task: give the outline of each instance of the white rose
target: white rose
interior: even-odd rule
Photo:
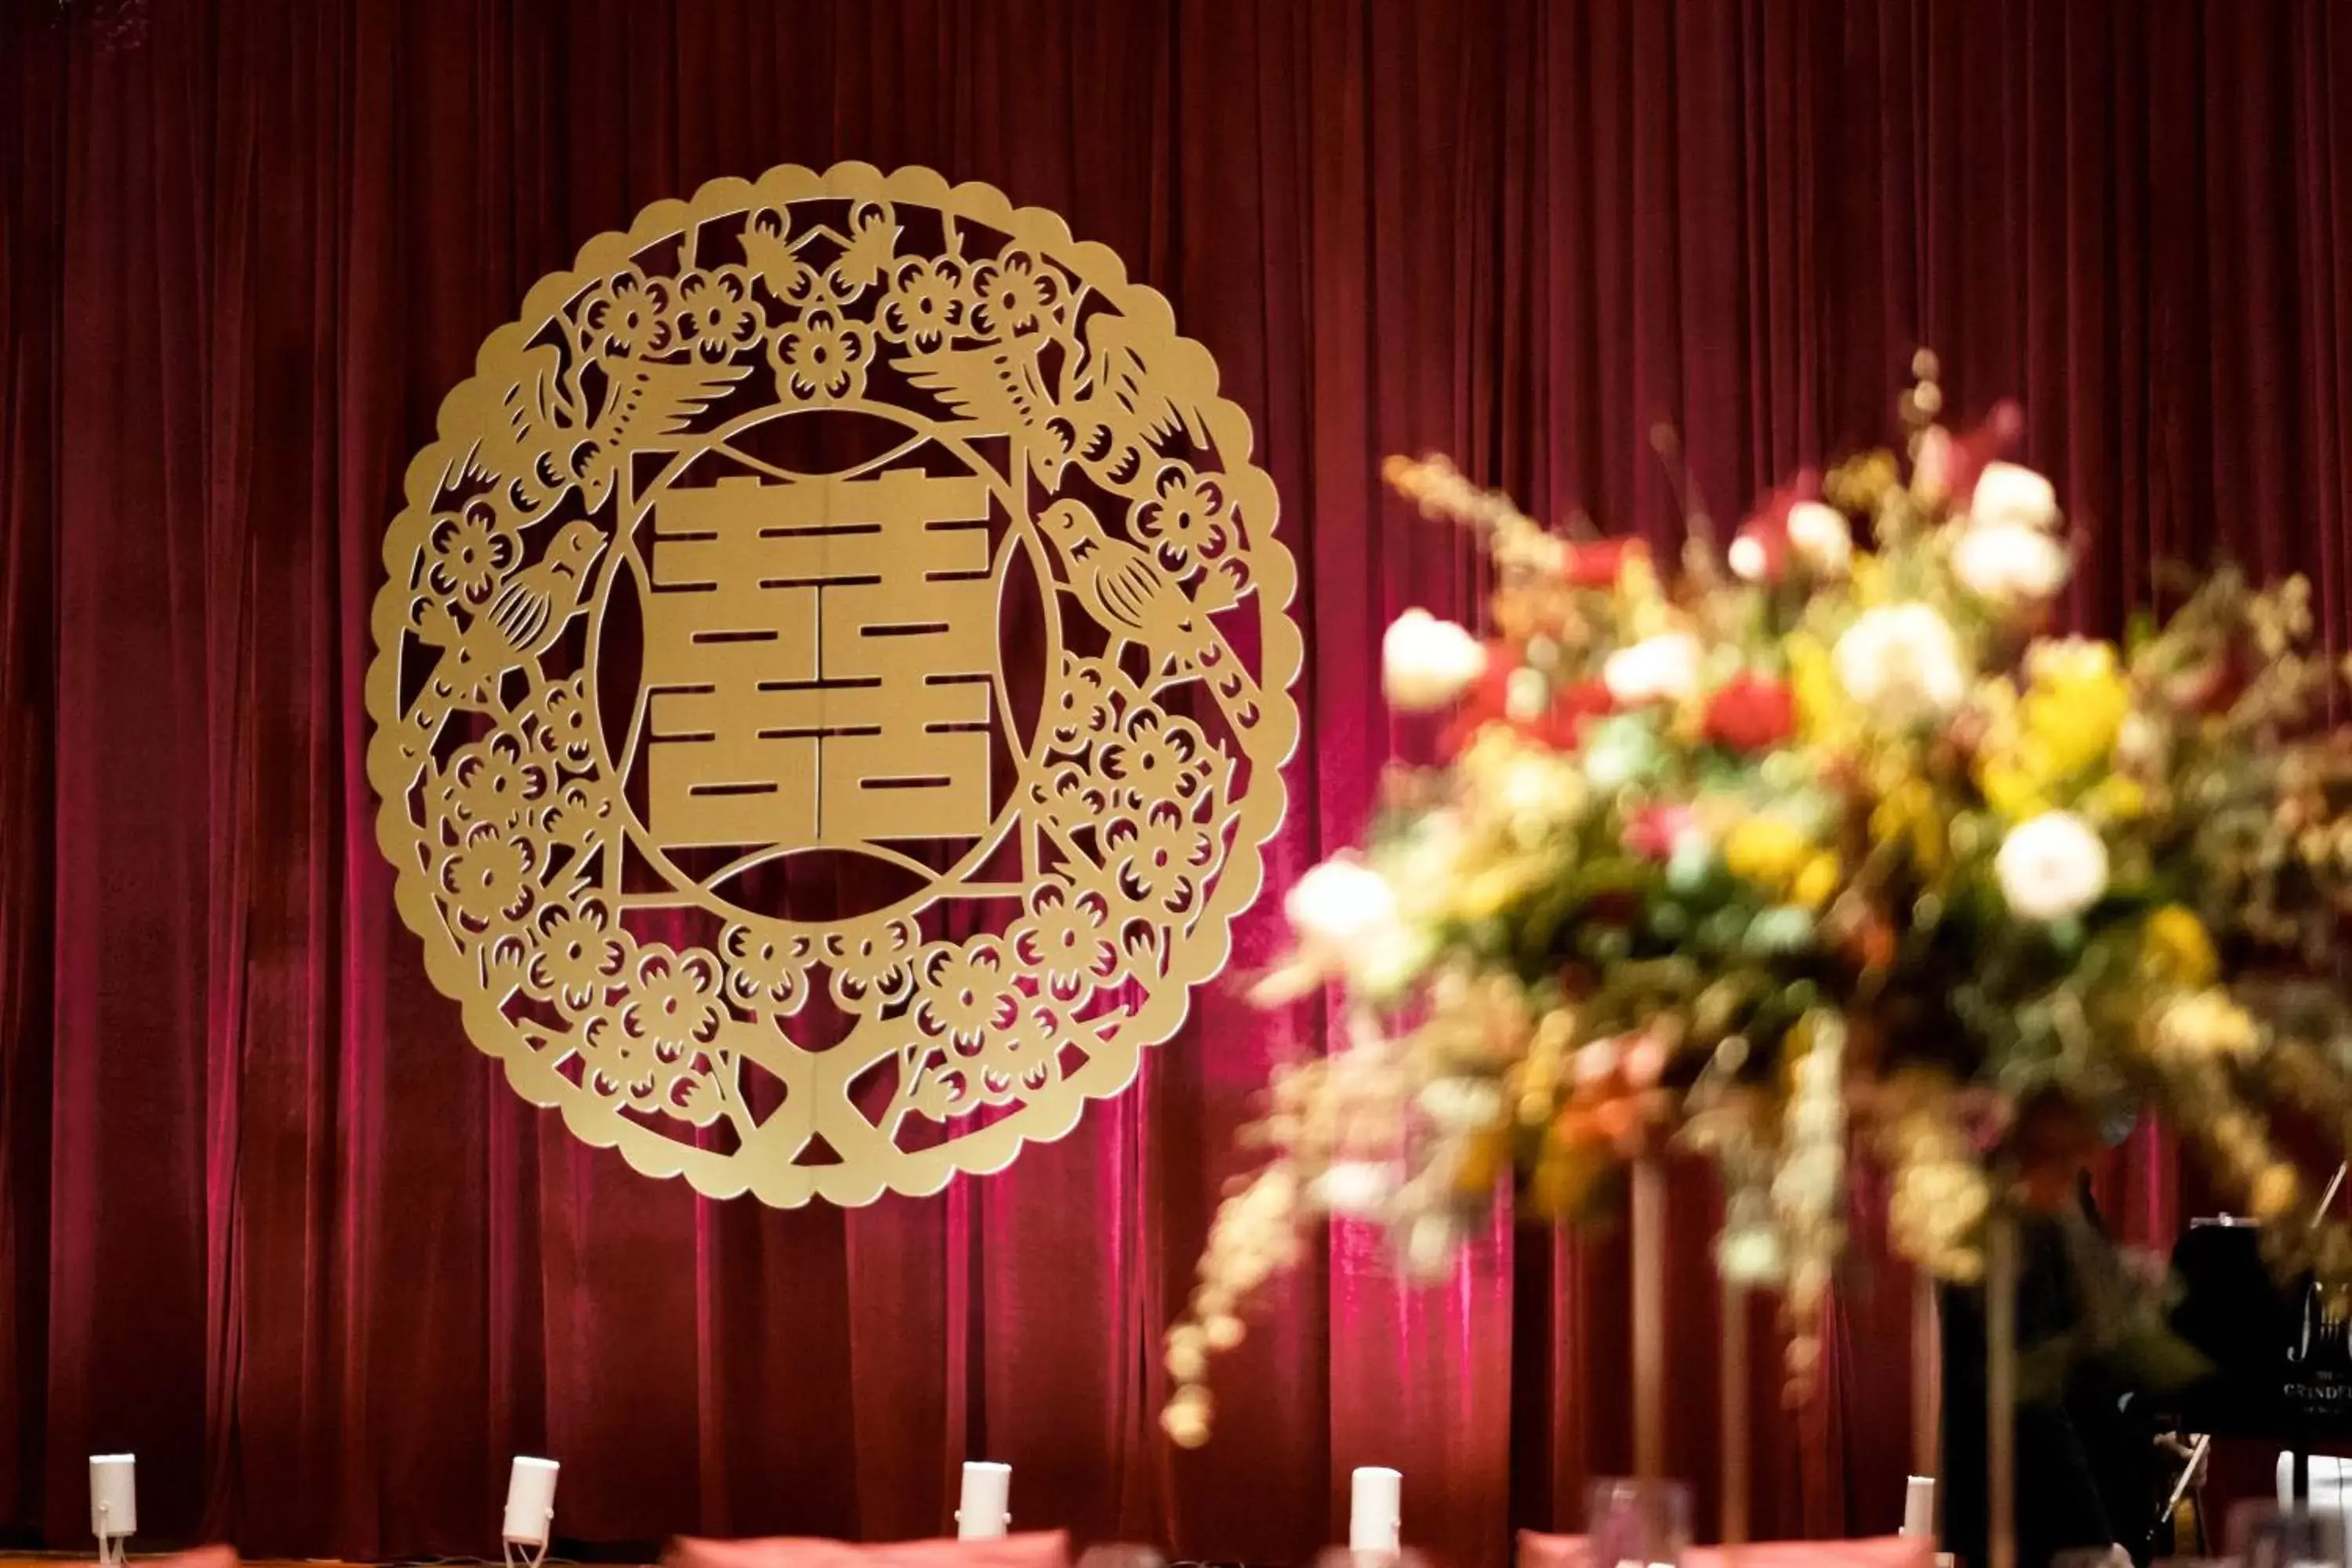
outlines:
[[[1837,1204],[1844,1177],[1843,1151],[1837,1143],[1813,1143],[1800,1146],[1786,1157],[1770,1184],[1776,1206],[1811,1214],[1828,1209]]]
[[[2165,733],[2158,725],[2141,713],[2134,712],[2125,719],[2119,730],[2116,748],[2116,760],[2126,768],[2150,773],[2161,771],[2168,761],[2168,746]]]
[[[1395,1189],[1392,1168],[1383,1163],[1348,1159],[1334,1162],[1310,1184],[1310,1197],[1328,1213],[1344,1217],[1366,1217],[1379,1213]]]
[[[1961,704],[1969,684],[1957,637],[1942,616],[1927,604],[1911,602],[1871,609],[1858,617],[1839,640],[1832,653],[1833,668],[1843,689],[1857,703],[1884,721],[1901,724],[1942,717]]]
[[[1423,929],[1399,922],[1378,930],[1340,955],[1348,983],[1360,994],[1372,1000],[1398,996],[1425,967],[1433,954],[1433,945]]]
[[[1849,566],[1852,552],[1852,534],[1845,517],[1835,509],[1819,501],[1800,501],[1790,509],[1787,524],[1790,549],[1814,571],[1826,574],[1841,574]]]
[[[2016,521],[1990,521],[1977,517],[1959,528],[1950,558],[1955,575],[1969,591],[1990,603],[2007,605],[2040,602],[2053,596],[2067,578],[2069,564],[2065,551],[2056,539],[2039,528]]]
[[[1461,626],[1416,608],[1407,610],[1387,629],[1382,646],[1383,689],[1391,706],[1402,711],[1428,711],[1450,705],[1485,669],[1487,654],[1475,637]]]
[[[2032,528],[2052,528],[2058,522],[2059,514],[2053,485],[2046,477],[2023,466],[2002,461],[1988,462],[1979,473],[1967,510],[1978,524],[2013,524]]]
[[[1431,1213],[1415,1217],[1407,1232],[1404,1246],[1404,1262],[1409,1275],[1421,1280],[1440,1280],[1452,1274],[1462,1237],[1454,1221],[1444,1214]]]
[[[1571,1076],[1580,1084],[1595,1083],[1616,1072],[1625,1053],[1624,1042],[1614,1037],[1592,1040],[1572,1053],[1570,1059]]]
[[[1769,563],[1769,553],[1761,541],[1750,535],[1742,534],[1733,541],[1727,552],[1727,563],[1734,574],[1744,581],[1754,582],[1760,581],[1766,576]]]
[[[1283,902],[1286,916],[1307,950],[1334,958],[1345,958],[1350,951],[1392,941],[1399,916],[1396,897],[1387,879],[1358,859],[1342,854],[1311,868],[1291,889]]]
[[[1667,633],[1653,637],[1612,654],[1603,665],[1603,679],[1613,700],[1631,707],[1655,700],[1677,700],[1696,693],[1703,654],[1697,639],[1685,633]]]
[[[1505,1110],[1501,1089],[1488,1079],[1457,1078],[1435,1079],[1423,1088],[1419,1097],[1420,1106],[1439,1127],[1450,1132],[1487,1128],[1500,1120]]]
[[[1716,1249],[1718,1270],[1724,1278],[1737,1283],[1755,1285],[1777,1281],[1782,1270],[1782,1258],[1778,1237],[1768,1226],[1751,1225],[1726,1230],[1717,1238]]]
[[[1507,717],[1516,723],[1529,724],[1539,719],[1551,702],[1550,684],[1543,672],[1531,667],[1523,666],[1509,671],[1505,687],[1505,709]]]
[[[1932,504],[1946,500],[1954,458],[1953,443],[1949,433],[1940,426],[1930,426],[1919,435],[1914,448],[1913,491],[1918,498]]]
[[[2008,833],[1995,858],[1994,873],[2010,910],[2022,920],[2045,922],[2073,918],[2091,907],[2107,889],[2110,859],[2101,837],[2082,818],[2069,812],[2049,812],[2018,825]]]

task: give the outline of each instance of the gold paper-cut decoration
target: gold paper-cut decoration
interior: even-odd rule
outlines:
[[[438,438],[411,464],[375,609],[369,764],[404,919],[425,942],[430,973],[520,1092],[643,1171],[780,1205],[936,1191],[956,1172],[1001,1169],[1026,1141],[1066,1134],[1088,1100],[1118,1092],[1228,955],[1230,921],[1255,896],[1296,733],[1294,572],[1243,413],[1218,396],[1214,363],[1107,248],[985,186],[853,163],[716,182],[585,245],[572,271],[543,279],[441,408]]]

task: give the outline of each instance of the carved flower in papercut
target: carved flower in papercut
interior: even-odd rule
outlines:
[[[892,258],[899,231],[890,207],[883,202],[861,203],[852,215],[843,249],[826,273],[826,282],[837,300],[848,300],[880,276]]]
[[[681,1076],[676,1058],[665,1059],[662,1047],[651,1038],[628,1027],[622,1009],[600,1006],[586,1014],[572,1037],[586,1068],[586,1081],[592,1091],[605,1099],[624,1098],[635,1104],[650,1108],[659,1103],[665,1085]]]
[[[912,258],[901,259],[890,274],[887,295],[879,315],[884,336],[927,353],[938,348],[963,324],[970,303],[963,267],[955,258]]]
[[[613,926],[601,905],[592,900],[572,907],[550,903],[537,919],[538,942],[525,976],[526,989],[535,996],[560,1003],[567,1011],[577,1012],[586,1007],[623,977],[630,963],[634,944],[627,932]]]
[[[665,945],[647,946],[640,955],[630,996],[621,1016],[629,1034],[653,1041],[665,1059],[674,1059],[689,1047],[707,1041],[715,1034],[723,1015],[718,997],[718,974],[709,954],[698,951],[681,955]]]
[[[1052,820],[1074,827],[1100,822],[1111,813],[1115,804],[1107,783],[1080,763],[1065,762],[1052,766],[1045,779],[1031,784],[1032,801],[1045,809]]]
[[[1118,973],[1118,952],[1109,931],[1106,903],[1100,894],[1080,890],[1065,879],[1053,879],[1033,889],[1028,902],[1028,918],[1013,928],[1008,943],[1023,963],[1041,972],[1057,996],[1071,997],[1094,982],[1104,981]]]
[[[1153,496],[1135,505],[1129,524],[1138,540],[1154,548],[1161,564],[1173,573],[1184,571],[1195,561],[1211,562],[1223,554],[1231,540],[1227,504],[1222,485],[1214,476],[1197,475],[1188,465],[1173,463],[1163,466],[1155,478]]]
[[[1032,996],[1014,992],[1006,998],[1003,1009],[974,1040],[954,1042],[945,1058],[929,1073],[914,1101],[918,1112],[938,1121],[966,1114],[983,1106],[1000,1105],[1041,1092],[1060,1075],[1060,1054],[1065,1045],[1081,1037],[1072,1026],[1068,1005],[1050,996]]]
[[[975,301],[970,314],[974,332],[983,337],[1003,338],[1041,331],[1050,323],[1062,304],[1065,291],[1061,277],[1027,251],[1016,248],[974,268],[971,279]]]
[[[719,945],[728,963],[728,990],[739,1001],[769,1011],[788,1014],[797,1011],[806,994],[806,969],[813,947],[808,938],[758,931],[740,922],[728,928]]]
[[[1034,1093],[1057,1073],[1062,1047],[1079,1037],[1072,1026],[1069,1005],[1052,996],[1023,997],[1001,1027],[992,1030],[979,1060],[986,1089],[998,1094],[1015,1087]]]
[[[1187,818],[1178,807],[1164,802],[1148,808],[1142,816],[1123,816],[1114,821],[1106,831],[1105,840],[1122,889],[1142,901],[1158,903],[1171,911],[1180,910],[1189,904],[1215,857],[1214,843],[1207,830]]]
[[[581,347],[589,354],[604,357],[633,357],[667,353],[676,342],[673,285],[665,279],[648,279],[634,266],[612,277],[583,305],[579,315]]]
[[[1007,973],[1006,952],[994,938],[979,937],[961,944],[941,944],[926,951],[918,968],[923,983],[919,1004],[919,1022],[926,1032],[966,1044],[979,1041],[991,1026],[1003,1020],[1021,999]]]
[[[455,819],[467,823],[491,823],[510,827],[547,795],[550,783],[545,763],[524,752],[520,737],[501,731],[459,751],[448,772],[446,791]]]
[[[576,854],[583,854],[605,840],[615,818],[610,782],[592,776],[567,780],[538,816],[540,827],[552,844],[567,847]]]
[[[550,682],[540,692],[538,700],[539,721],[534,738],[540,749],[555,755],[572,767],[583,765],[592,758],[595,738],[595,720],[587,698],[584,674],[576,674],[565,679]]]
[[[878,1001],[891,1001],[904,993],[911,978],[911,963],[919,939],[912,923],[904,920],[890,920],[857,931],[830,933],[826,940],[827,961],[831,971],[831,991],[836,1002],[845,1009],[857,1012]]]
[[[805,402],[818,398],[837,399],[846,397],[861,384],[869,347],[861,329],[827,306],[808,310],[795,325],[780,334],[775,342],[775,360],[786,392],[796,400]]]
[[[694,1127],[707,1127],[720,1120],[726,1104],[713,1073],[706,1070],[692,1070],[676,1075],[659,1097],[659,1109],[665,1113]]]
[[[742,268],[730,266],[688,273],[677,283],[677,321],[680,335],[691,344],[698,359],[718,363],[757,342],[766,328],[764,310],[753,289],[749,273]]]
[[[519,544],[512,532],[499,525],[494,507],[487,499],[477,497],[457,512],[437,518],[427,541],[432,561],[427,582],[436,593],[475,605],[488,598],[494,585],[511,569],[519,555]]]
[[[514,919],[530,908],[535,895],[536,852],[530,839],[511,836],[498,824],[483,823],[471,827],[459,846],[444,858],[439,879],[441,890],[466,921],[478,929],[500,919]]]
[[[1129,717],[1121,736],[1101,747],[1105,774],[1123,790],[1128,799],[1192,799],[1208,777],[1208,744],[1195,725],[1147,706],[1137,709]]]

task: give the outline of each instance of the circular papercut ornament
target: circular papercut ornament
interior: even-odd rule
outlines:
[[[848,164],[716,182],[585,245],[572,270],[542,279],[441,408],[437,439],[411,464],[374,613],[369,766],[402,912],[471,1036],[522,1095],[642,1171],[779,1205],[927,1193],[1071,1130],[1087,1101],[1119,1092],[1228,956],[1231,923],[1261,887],[1261,847],[1281,821],[1300,648],[1273,488],[1204,349],[1177,333],[1167,302],[1053,215],[927,171]]]

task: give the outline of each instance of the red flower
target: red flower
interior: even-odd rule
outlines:
[[[1956,437],[1938,426],[1925,432],[1917,455],[1914,479],[1921,492],[1932,499],[1948,499],[1956,508],[1964,508],[1972,498],[1976,484],[1986,465],[2007,456],[2022,431],[2021,413],[2013,400],[1998,404],[1973,431]]]
[[[1795,710],[1790,688],[1780,679],[1744,672],[1716,691],[1710,700],[1705,716],[1705,732],[1708,740],[1730,750],[1746,752],[1761,752],[1787,740],[1795,733]]]
[[[1574,586],[1602,588],[1614,587],[1626,563],[1635,559],[1647,559],[1647,544],[1638,538],[1623,538],[1585,542],[1570,542],[1566,546],[1564,574],[1568,582]]]
[[[1488,655],[1484,669],[1464,694],[1453,730],[1459,741],[1464,741],[1486,724],[1506,719],[1509,678],[1522,664],[1521,651],[1516,645],[1495,643],[1488,646]]]
[[[1766,493],[1740,526],[1730,548],[1729,560],[1736,573],[1749,581],[1777,583],[1785,575],[1790,549],[1790,519],[1793,507],[1820,498],[1819,475],[1811,468],[1801,470],[1787,483]]]
[[[2251,679],[2244,655],[2237,646],[2228,643],[2191,664],[2167,673],[2158,688],[2168,700],[2184,710],[2202,714],[2225,713],[2243,693]]]
[[[1615,703],[1602,680],[1591,678],[1555,688],[1549,710],[1528,721],[1512,717],[1507,705],[1511,674],[1523,666],[1517,647],[1494,644],[1486,671],[1466,694],[1455,721],[1448,730],[1444,747],[1449,755],[1458,752],[1486,724],[1508,721],[1520,735],[1560,751],[1572,751],[1580,744],[1580,721],[1614,712]]]
[[[1582,720],[1607,716],[1615,710],[1616,703],[1603,680],[1594,678],[1565,684],[1556,690],[1550,711],[1535,726],[1529,727],[1528,732],[1558,750],[1571,751],[1579,745]]]
[[[1680,805],[1654,805],[1641,809],[1626,824],[1622,839],[1626,850],[1647,860],[1664,861],[1671,858],[1676,840],[1685,832],[1696,826],[1696,816],[1688,806]]]

